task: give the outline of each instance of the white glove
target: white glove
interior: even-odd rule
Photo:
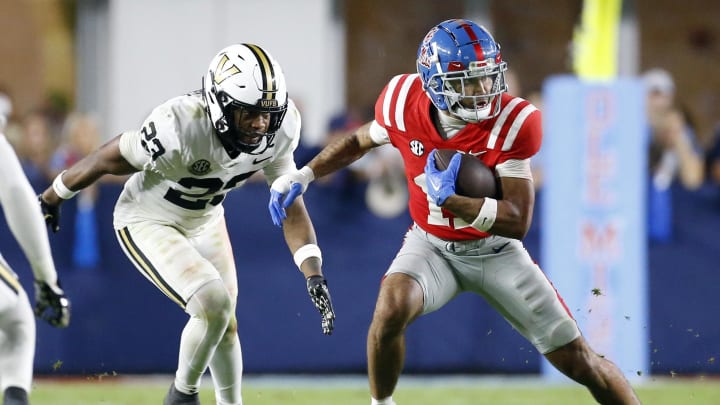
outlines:
[[[292,186],[292,184],[297,183],[301,185],[301,193],[305,192],[310,182],[314,181],[314,174],[311,168],[305,166],[300,169],[283,175],[277,178],[271,185],[271,190],[275,191],[281,194],[285,194],[289,192]]]

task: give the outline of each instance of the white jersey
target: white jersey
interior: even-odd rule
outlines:
[[[131,223],[147,220],[174,225],[187,230],[192,230],[209,223],[223,214],[222,202],[227,192],[243,185],[252,174],[262,169],[268,184],[281,175],[296,169],[293,153],[299,142],[301,122],[299,112],[290,99],[287,113],[270,146],[257,155],[242,153],[234,159],[230,158],[216,134],[206,113],[206,105],[201,93],[196,92],[171,99],[154,109],[144,123],[141,130],[122,133],[120,141],[120,152],[126,160],[140,171],[132,175],[126,183],[116,205],[114,215],[114,227],[119,230]]]

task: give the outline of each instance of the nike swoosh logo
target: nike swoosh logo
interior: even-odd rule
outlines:
[[[440,184],[436,184],[433,180],[434,179],[430,179],[430,183],[432,188],[436,191],[439,191],[440,187]]]
[[[492,249],[495,254],[500,253],[504,248],[510,244],[510,241],[509,241],[504,244],[498,247],[493,247]]]
[[[268,157],[261,159],[254,158],[253,163],[254,164],[258,164],[271,158],[273,156],[268,156]]]
[[[467,153],[473,156],[478,156],[487,152],[487,150],[480,151],[476,152],[472,152],[472,150]]]

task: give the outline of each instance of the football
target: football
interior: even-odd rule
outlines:
[[[487,166],[478,158],[469,154],[463,153],[461,157],[461,161],[456,182],[456,194],[475,198],[486,197],[498,198],[500,188],[497,180],[492,170]],[[435,163],[437,168],[441,170],[445,170],[452,157],[458,151],[451,149],[438,149],[435,154]]]

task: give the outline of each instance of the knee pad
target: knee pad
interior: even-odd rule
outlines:
[[[186,310],[191,316],[210,321],[222,320],[226,325],[232,315],[233,302],[224,285],[220,279],[215,279],[201,286],[192,296],[188,302]]]
[[[564,346],[573,341],[581,335],[576,322],[572,319],[567,319],[552,325],[552,326],[549,332],[547,341],[545,347],[538,348],[541,353],[545,354]]]

